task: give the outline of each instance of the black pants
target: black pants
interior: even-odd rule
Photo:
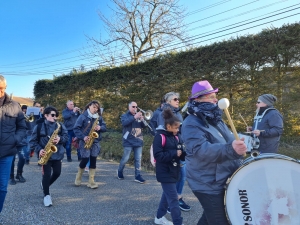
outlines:
[[[224,202],[224,193],[216,195],[200,193],[201,192],[193,192],[194,194],[198,199],[202,206],[204,211],[203,212],[202,216],[198,222],[197,225],[229,225],[229,223],[226,216]]]
[[[50,185],[52,185],[60,175],[61,173],[61,167],[62,163],[61,160],[49,160],[46,165],[43,165],[42,169],[43,179],[42,177],[42,182],[44,194],[46,197],[46,195],[50,195],[49,190]],[[51,173],[51,169],[53,170],[52,175]]]
[[[97,157],[90,156],[89,158],[81,158],[81,161],[79,165],[80,168],[83,169],[85,168],[89,160],[90,160],[90,164],[89,168],[92,169],[96,169],[96,163]]]
[[[24,148],[24,146],[18,146],[17,148],[18,154],[18,158],[19,158],[17,166],[17,173],[21,173],[23,172],[23,168],[25,163]],[[14,155],[11,167],[11,174],[10,172],[11,179],[14,175],[14,171],[15,161],[15,157]]]

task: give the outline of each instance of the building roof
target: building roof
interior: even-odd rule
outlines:
[[[26,98],[22,97],[12,96],[12,99],[17,102],[22,106],[22,105],[33,106],[33,102],[35,102],[30,98]]]

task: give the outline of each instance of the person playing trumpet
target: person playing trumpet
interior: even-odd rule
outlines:
[[[142,184],[146,182],[140,174],[141,166],[141,162],[143,142],[143,138],[142,129],[147,126],[142,122],[144,119],[142,111],[137,112],[137,103],[133,101],[128,104],[128,111],[121,116],[121,121],[123,128],[123,142],[124,152],[117,171],[117,176],[119,180],[124,180],[123,171],[132,151],[134,151],[134,155],[135,177],[135,181]]]
[[[62,116],[64,120],[64,124],[68,131],[68,136],[69,138],[66,147],[67,162],[72,162],[71,153],[71,144],[74,137],[75,139],[75,135],[73,129],[74,126],[76,121],[80,115],[80,108],[74,106],[74,102],[70,100],[68,100],[66,104],[66,108],[62,111]],[[77,151],[78,161],[82,160],[81,159],[81,156],[78,148]]]
[[[56,146],[57,150],[56,152],[52,154],[50,158],[45,165],[42,165],[42,171],[43,179],[42,177],[41,187],[44,193],[44,204],[47,208],[52,205],[52,199],[50,195],[49,188],[57,179],[61,175],[62,161],[64,154],[65,150],[64,145],[68,140],[68,135],[66,127],[60,123],[60,127],[58,131],[58,135],[54,138],[52,144]],[[56,121],[58,116],[58,112],[56,108],[51,106],[49,106],[44,109],[44,115],[45,119],[44,122],[37,124],[34,128],[29,142],[30,144],[30,148],[32,149],[41,157],[45,156],[46,153],[45,148],[51,138],[53,133],[58,129],[58,125]],[[50,173],[52,169],[52,174]]]
[[[77,119],[73,129],[76,136],[79,140],[79,147],[81,158],[80,164],[79,165],[78,172],[75,179],[75,186],[80,186],[81,184],[82,175],[88,162],[90,161],[89,170],[89,181],[87,186],[93,189],[97,188],[98,184],[94,180],[96,169],[96,163],[97,157],[100,152],[100,147],[101,133],[107,131],[106,124],[101,116],[101,112],[100,103],[97,101],[93,100],[85,106],[84,112]],[[87,143],[90,143],[90,146],[87,146]]]

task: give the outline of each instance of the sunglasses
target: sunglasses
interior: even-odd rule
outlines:
[[[179,101],[179,98],[175,98],[172,100],[176,101]]]
[[[57,115],[55,114],[49,114],[53,117],[57,117]]]
[[[132,108],[137,108],[137,106],[132,106]]]
[[[257,100],[257,104],[260,104],[262,102],[258,101]]]

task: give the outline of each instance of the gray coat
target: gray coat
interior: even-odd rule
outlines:
[[[29,141],[30,149],[32,149],[39,155],[40,150],[44,149],[47,144],[49,140],[49,139],[57,127],[57,124],[54,122],[50,122],[46,120],[42,123],[42,124],[40,132],[40,140],[38,140],[38,134],[37,136],[38,129],[38,125],[34,126],[33,132]],[[60,140],[58,144],[56,145],[57,149],[57,152],[52,154],[51,158],[48,160],[61,160],[63,159],[65,150],[64,145],[68,140],[68,133],[65,127],[62,123],[60,123],[61,127],[60,126],[60,130],[58,133]]]
[[[91,129],[96,119],[97,118],[91,118],[88,113],[86,109],[78,118],[74,126],[73,130],[75,134],[76,137],[80,140],[84,140],[84,137],[89,135]],[[102,116],[100,116],[100,117],[97,124],[102,128],[98,131],[94,131],[98,133],[98,138],[95,138],[94,142],[92,143],[98,143],[101,141],[102,137],[102,133],[107,131],[106,124],[104,121]]]
[[[74,124],[75,126],[76,121],[80,115],[80,113],[78,112],[74,113],[73,110],[68,110],[70,109],[66,108],[62,111],[62,115],[64,120],[64,124],[67,130],[70,131],[68,130],[73,130]]]
[[[162,108],[161,113],[158,115],[157,120],[157,125],[156,129],[159,130],[165,129],[164,125],[165,121],[163,117],[163,110],[167,108],[170,108],[172,111],[174,115],[176,115],[181,122],[183,121],[183,119],[179,109],[177,109],[171,106],[170,104],[166,103]]]
[[[260,115],[257,114],[254,119],[253,127],[252,128],[253,130],[257,129],[259,130],[263,130],[258,137],[260,141],[260,145],[258,149],[261,153],[277,153],[279,145],[280,138],[283,132],[283,118],[279,111],[272,107],[264,110],[264,112],[261,112]]]
[[[232,144],[234,137],[232,133],[222,120],[218,124],[218,129],[210,124],[206,126],[204,121],[194,115],[189,115],[184,121],[182,127],[182,138],[185,144],[187,156],[185,157],[186,163],[187,181],[192,191],[195,191],[208,194],[219,194],[223,192],[226,181],[240,165],[242,156],[238,155],[233,149]],[[222,134],[218,131],[221,130]]]
[[[25,118],[20,106],[18,103],[10,99],[8,95],[5,92],[5,98],[3,104],[0,108],[0,158],[7,156],[15,155],[17,152],[16,144],[21,142],[26,135],[26,129]]]

